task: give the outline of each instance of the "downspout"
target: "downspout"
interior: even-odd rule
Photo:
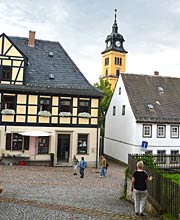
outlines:
[[[99,105],[98,113],[98,117],[97,130],[96,134],[97,138],[96,143],[96,168],[98,168],[99,156],[98,145],[99,147],[99,133],[100,119],[100,100],[99,98],[98,107]]]

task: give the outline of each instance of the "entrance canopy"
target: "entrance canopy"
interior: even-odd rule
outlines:
[[[19,133],[20,135],[25,136],[31,136],[35,137],[46,136],[50,136],[51,134],[47,132],[35,130],[31,131],[28,131]]]

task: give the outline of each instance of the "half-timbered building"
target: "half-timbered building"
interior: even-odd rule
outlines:
[[[59,42],[40,40],[35,39],[35,32],[29,31],[29,38],[15,37],[10,37],[3,33],[0,36],[0,104],[1,108],[0,121],[0,151],[3,158],[13,158],[25,161],[30,164],[36,163],[41,164],[50,164],[56,165],[60,164],[71,165],[73,154],[79,157],[84,156],[89,166],[96,166],[98,161],[99,141],[99,104],[102,93],[90,84],[62,47]]]

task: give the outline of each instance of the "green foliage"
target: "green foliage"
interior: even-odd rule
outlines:
[[[136,157],[138,160],[142,160],[144,163],[146,165],[152,168],[156,168],[156,163],[154,161],[153,155],[151,154],[144,154],[142,155],[136,155]]]
[[[169,173],[164,173],[162,174],[163,176],[164,177],[171,180],[171,181],[176,183],[179,184],[180,184],[180,174],[178,173],[171,174]]]
[[[127,198],[126,199],[127,193],[127,181],[129,169],[128,166],[125,170],[125,177],[124,182],[123,195],[119,198],[122,200],[126,200]]]
[[[104,94],[103,98],[101,99],[100,106],[100,124],[101,136],[104,136],[104,130],[105,116],[109,106],[113,92],[111,90],[111,84],[107,81],[109,80],[106,80],[100,79],[99,83],[95,83],[94,86],[103,92]]]

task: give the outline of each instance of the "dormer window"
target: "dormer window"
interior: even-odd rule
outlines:
[[[152,104],[148,104],[148,108],[150,111],[154,109],[154,108]]]
[[[158,90],[160,95],[164,94],[164,90],[163,87],[158,87]]]
[[[11,80],[12,74],[12,67],[10,66],[1,66],[1,81],[7,81]]]

